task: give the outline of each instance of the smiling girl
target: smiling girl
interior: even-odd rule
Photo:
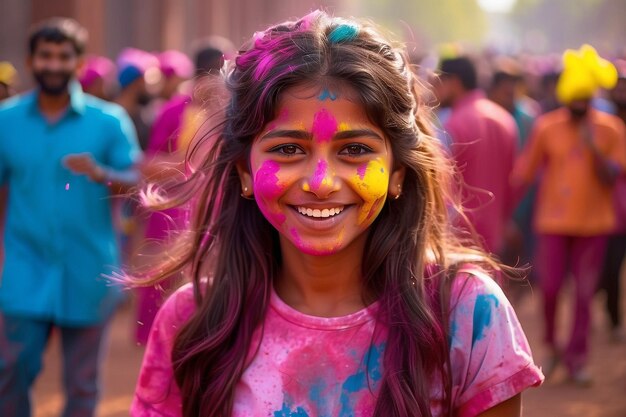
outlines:
[[[401,49],[395,48],[370,25],[331,17],[317,11],[298,21],[281,24],[256,35],[248,47],[223,72],[230,96],[223,121],[208,135],[211,148],[172,204],[187,196],[196,201],[190,233],[156,270],[134,280],[149,285],[186,269],[194,279],[171,296],[157,316],[146,351],[131,412],[135,416],[285,417],[388,416],[520,416],[520,392],[542,382],[543,376],[533,362],[525,336],[510,305],[489,274],[500,269],[494,261],[455,237],[446,214],[452,204],[448,161],[443,158],[437,140],[429,135],[428,110],[420,103],[420,87]]]

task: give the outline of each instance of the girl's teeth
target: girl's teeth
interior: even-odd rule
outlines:
[[[340,213],[343,209],[343,208],[319,209],[315,209],[300,207],[296,208],[300,214],[316,218],[326,218],[331,217]]]

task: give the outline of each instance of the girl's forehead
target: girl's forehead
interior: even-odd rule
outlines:
[[[291,88],[282,93],[276,112],[275,122],[304,122],[312,120],[320,112],[328,113],[339,121],[347,122],[351,121],[355,123],[371,124],[366,115],[365,109],[357,98],[356,93],[348,86],[306,85]]]

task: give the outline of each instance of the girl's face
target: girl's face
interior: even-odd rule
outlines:
[[[335,253],[358,240],[364,240],[368,229],[380,212],[388,195],[394,197],[400,193],[405,169],[392,170],[393,162],[390,144],[380,129],[369,121],[362,107],[339,92],[318,91],[314,88],[298,87],[284,92],[275,120],[269,123],[255,139],[251,148],[249,170],[244,167],[239,169],[245,194],[253,194],[262,213],[279,232],[282,245],[289,244],[310,255],[327,255]]]

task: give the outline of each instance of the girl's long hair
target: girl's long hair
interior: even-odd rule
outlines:
[[[188,181],[177,186],[169,205],[188,199],[195,201],[190,229],[158,268],[135,278],[145,284],[152,284],[184,270],[193,277],[197,311],[177,335],[172,354],[175,378],[182,395],[184,416],[231,417],[235,388],[256,346],[251,346],[253,331],[262,328],[274,277],[281,263],[277,231],[265,219],[253,201],[242,198],[236,164],[248,161],[251,144],[267,123],[275,118],[281,94],[289,88],[308,84],[349,87],[372,121],[383,130],[392,148],[395,165],[407,168],[401,198],[387,202],[370,230],[362,262],[363,294],[373,295],[380,303],[378,323],[389,331],[383,362],[384,373],[374,412],[375,417],[431,416],[430,401],[432,390],[444,392],[444,409],[450,414],[450,385],[447,331],[449,278],[454,275],[452,261],[445,254],[465,251],[451,232],[447,213],[454,198],[450,190],[452,173],[436,139],[430,135],[430,113],[421,100],[421,87],[405,55],[381,36],[372,25],[334,18],[318,10],[298,21],[284,23],[257,34],[223,73],[229,98],[221,121],[206,135],[208,146],[198,145],[195,150],[202,157]],[[428,265],[439,265],[437,271]]]

